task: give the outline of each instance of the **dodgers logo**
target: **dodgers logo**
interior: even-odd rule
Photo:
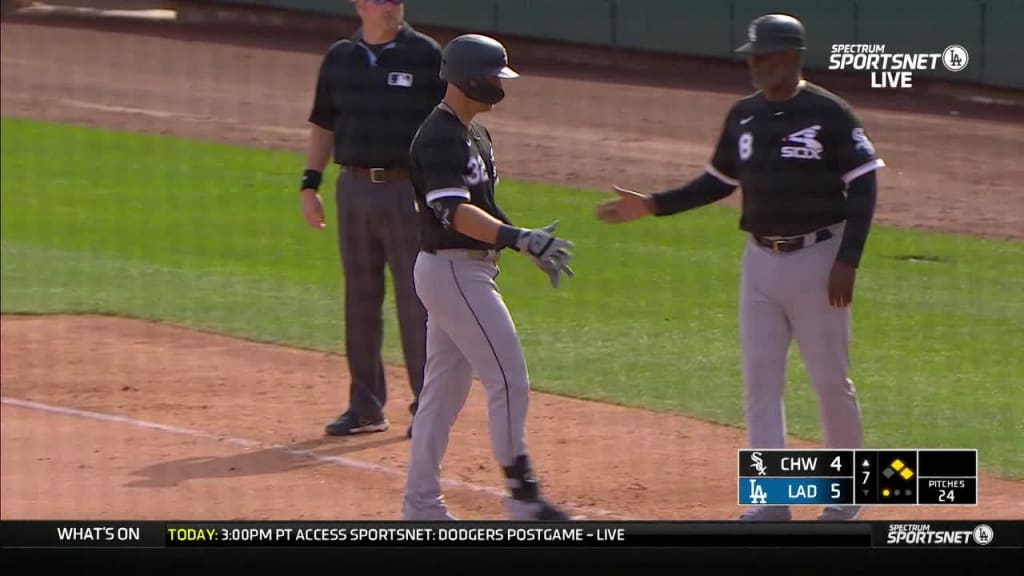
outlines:
[[[816,139],[821,127],[820,125],[816,125],[794,132],[783,138],[783,142],[796,145],[783,146],[780,151],[780,157],[785,158],[810,159],[820,160],[823,149],[823,145]]]
[[[756,479],[749,479],[750,485],[750,489],[749,498],[752,504],[767,504],[767,495]]]

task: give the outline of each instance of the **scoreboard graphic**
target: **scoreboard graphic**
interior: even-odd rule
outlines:
[[[738,504],[746,505],[977,505],[977,449],[797,450],[757,450],[743,449],[738,451]]]

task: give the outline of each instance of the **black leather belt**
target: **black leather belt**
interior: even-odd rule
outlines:
[[[814,241],[809,244],[807,242],[807,234],[795,236],[787,236],[783,237],[775,236],[762,236],[754,235],[754,238],[757,243],[779,253],[787,253],[796,251],[810,245],[830,239],[833,235],[831,231],[827,228],[823,228],[813,233],[814,235]]]
[[[409,180],[410,176],[409,170],[403,167],[389,168],[377,168],[357,166],[346,166],[346,169],[358,177],[376,184]]]

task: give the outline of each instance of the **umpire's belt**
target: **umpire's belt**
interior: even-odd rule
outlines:
[[[794,236],[765,236],[753,235],[755,241],[762,246],[766,247],[778,253],[789,253],[803,248],[829,239],[833,237],[832,231],[828,228],[823,228],[807,234]]]
[[[378,184],[392,182],[409,180],[410,175],[408,169],[403,167],[387,168],[380,168],[356,166],[346,166],[346,169],[359,178]]]

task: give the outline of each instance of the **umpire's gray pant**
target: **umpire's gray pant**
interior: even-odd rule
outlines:
[[[383,335],[383,302],[385,295],[385,264],[389,265],[393,281],[399,326],[406,367],[414,398],[409,411],[415,412],[423,380],[425,358],[426,312],[415,291],[413,271],[420,244],[418,215],[413,191],[409,181],[373,183],[343,169],[337,180],[336,198],[339,250],[345,285],[346,351],[350,372],[350,409],[361,415],[381,415],[388,398],[381,350]]]

